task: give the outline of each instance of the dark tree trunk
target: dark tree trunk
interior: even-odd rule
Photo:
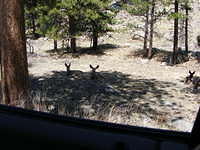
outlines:
[[[122,1],[125,5],[128,1],[129,0],[122,0]]]
[[[185,26],[185,50],[188,54],[188,24],[189,10],[187,5],[186,3],[185,14],[186,12]]]
[[[151,16],[150,25],[150,38],[149,43],[148,56],[147,54],[148,59],[151,59],[152,55],[153,40],[154,25],[154,16],[155,4],[155,0],[152,0]]]
[[[98,44],[98,34],[95,32],[94,31],[92,39],[93,43],[93,49],[96,50],[97,50]]]
[[[36,37],[36,31],[35,18],[34,14],[32,12],[31,16],[32,30],[32,34],[34,37],[35,39]]]
[[[70,42],[71,46],[70,44],[73,53],[77,52],[76,51],[76,44],[75,31],[76,33],[75,25],[75,21],[74,17],[70,16],[69,17],[69,30],[70,40],[71,38]]]
[[[24,23],[23,0],[0,0],[0,11],[1,9],[0,18],[1,18],[0,25],[0,32],[1,30],[0,39],[0,44],[2,72],[2,89],[3,97],[1,101],[1,103],[9,105],[14,105],[18,103],[20,99],[24,98],[28,98],[28,89],[29,85],[28,74],[28,69],[27,58],[26,47],[25,32]]]
[[[175,18],[174,21],[174,39],[173,48],[172,63],[173,65],[177,64],[178,49],[178,18]],[[175,13],[179,13],[178,12],[179,3],[178,0],[175,0],[175,4],[174,2],[175,8]]]
[[[2,82],[1,84],[2,80],[2,71],[1,58],[1,50],[0,53],[0,103],[2,103],[1,99],[2,101],[2,94],[3,92],[1,86],[2,88]],[[0,51],[1,49],[1,39],[0,41]],[[1,14],[0,16],[1,18]],[[1,26],[0,28],[1,30]],[[0,2],[0,4],[1,4],[1,3]]]
[[[54,40],[54,50],[57,51],[58,50],[57,45],[57,40]]]
[[[74,38],[71,38],[71,48],[73,53],[74,53],[78,52],[76,50],[76,38],[72,37]]]
[[[36,36],[36,30],[35,17],[35,12],[32,12],[30,15],[31,19],[30,17],[31,21],[31,25],[32,24],[31,28],[32,26],[32,34],[34,38],[38,38]],[[36,1],[34,0],[29,1],[31,2],[31,8],[29,9],[34,9],[32,8],[36,7]]]
[[[197,38],[197,44],[200,48],[200,35],[198,35]]]
[[[148,50],[147,46],[148,42],[149,30],[149,8],[148,8],[145,15],[145,26],[144,31],[145,29],[144,36],[144,42],[143,49],[146,53],[146,56],[148,56]]]

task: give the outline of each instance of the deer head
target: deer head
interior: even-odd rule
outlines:
[[[189,71],[189,76],[186,77],[185,81],[186,85],[187,83],[191,83],[195,73],[195,71],[193,72]]]
[[[70,71],[71,63],[67,64],[65,61],[65,65],[67,73],[71,72]]]
[[[96,72],[96,71],[99,67],[99,65],[98,65],[95,67],[93,67],[90,63],[90,67],[92,70],[92,72]]]
[[[95,67],[93,67],[90,63],[90,67],[92,70],[91,75],[91,79],[96,79],[96,71],[99,67],[99,65],[98,65]]]

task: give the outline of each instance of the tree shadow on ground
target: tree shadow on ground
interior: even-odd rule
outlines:
[[[138,113],[152,117],[163,115],[167,115],[162,112],[155,109],[154,108],[155,105],[161,105],[163,95],[168,96],[174,97],[164,89],[175,85],[174,83],[168,82],[159,81],[155,79],[143,79],[137,76],[133,77],[127,74],[124,74],[120,72],[98,72],[96,80],[90,80],[90,72],[72,71],[70,75],[67,75],[65,71],[58,72],[56,71],[50,76],[32,77],[31,81],[32,87],[32,91],[35,93],[42,93],[46,96],[44,102],[47,106],[51,105],[55,105],[57,109],[60,107],[64,107],[65,111],[68,114],[73,114],[73,116],[77,116],[77,111],[82,112],[88,111],[88,113],[95,113],[104,112],[104,116],[108,116],[110,112],[111,108],[115,107],[115,110],[118,110],[118,113],[129,115],[132,113]]]
[[[157,61],[162,62],[166,62],[167,64],[171,64],[171,58],[173,53],[172,51],[168,51],[163,49],[153,48],[152,53],[152,54],[151,58],[156,60]],[[179,64],[189,61],[189,59],[187,53],[184,51],[179,51],[178,53],[177,64]],[[142,49],[139,49],[135,51],[128,55],[129,57],[133,56],[134,57],[139,57],[144,58],[148,57],[146,55],[146,51]]]
[[[77,51],[78,52],[74,53],[75,54],[78,56],[85,55],[85,54],[90,55],[96,55],[98,56],[105,55],[105,52],[111,50],[119,48],[119,46],[118,45],[110,44],[101,44],[99,45],[98,46],[96,50],[95,50],[91,47],[77,47]],[[53,49],[45,51],[51,55],[55,55],[64,56],[66,54],[74,54],[72,52],[70,49],[65,49],[61,48],[57,50],[57,51]]]
[[[82,48],[79,50],[79,54],[82,55],[86,54],[89,55],[105,55],[105,52],[111,50],[119,48],[120,46],[112,44],[102,44],[98,46],[96,50],[95,51],[92,47],[90,48]]]

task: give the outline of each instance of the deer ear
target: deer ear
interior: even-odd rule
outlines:
[[[194,72],[191,74],[195,74],[195,70]]]
[[[189,69],[189,73],[192,74],[190,70]]]
[[[70,67],[71,65],[71,61],[68,66]]]
[[[97,65],[96,68],[97,70],[99,67],[99,65]]]
[[[65,63],[66,68],[67,66],[66,61]]]

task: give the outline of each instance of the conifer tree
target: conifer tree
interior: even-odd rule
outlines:
[[[183,18],[184,26],[184,32],[185,30],[184,34],[185,44],[184,42],[185,46],[185,50],[187,54],[189,50],[188,43],[189,33],[188,35],[189,28],[188,30],[189,22],[189,11],[190,11],[192,10],[191,5],[192,1],[190,0],[182,0],[181,7],[182,12],[183,10],[184,20]]]
[[[39,14],[42,14],[39,21],[40,23],[40,31],[47,36],[54,39],[54,43],[56,43],[55,40],[61,39],[66,37],[70,38],[70,45],[72,52],[76,52],[76,37],[83,34],[90,34],[93,41],[93,48],[97,50],[98,41],[98,37],[106,33],[112,29],[107,26],[112,23],[114,15],[115,14],[110,8],[111,1],[105,0],[98,1],[94,0],[57,0],[52,9],[48,5],[42,9],[44,10],[46,9],[47,14],[41,13]]]
[[[0,39],[1,64],[2,74],[2,90],[3,96],[1,100],[2,104],[12,105],[16,105],[19,101],[20,99],[27,100],[28,96],[29,81],[28,76],[28,68],[26,50],[25,36],[24,19],[24,15],[23,0],[15,0],[9,1],[5,0],[1,0],[0,3],[0,8],[1,12],[0,15],[1,19],[0,24],[0,32],[1,30]]]
[[[93,49],[96,50],[97,50],[99,36],[100,36],[107,33],[107,32],[112,31],[112,29],[109,25],[114,23],[114,19],[113,19],[116,14],[110,7],[111,3],[111,1],[107,0],[98,1],[92,0],[94,1],[87,0],[84,2],[84,6],[83,11],[85,12],[83,18],[84,16],[84,24],[83,22],[85,32],[87,32],[91,38],[93,42]]]

